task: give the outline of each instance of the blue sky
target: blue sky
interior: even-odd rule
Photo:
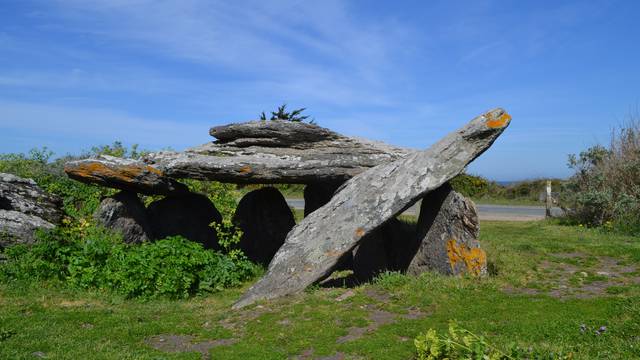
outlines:
[[[20,1],[0,0],[0,152],[24,152],[34,147],[47,146],[61,156],[118,140],[150,149],[171,148],[182,149],[209,141],[209,126],[253,119],[263,110],[269,110],[284,102],[293,107],[306,107],[319,124],[348,135],[362,136],[408,147],[425,148],[480,113],[494,107],[504,107],[514,118],[510,127],[488,152],[471,165],[468,171],[499,180],[567,176],[566,157],[596,143],[607,143],[611,128],[621,123],[640,103],[640,1],[226,1],[66,0]]]

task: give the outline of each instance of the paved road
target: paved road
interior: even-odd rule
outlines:
[[[541,206],[524,206],[502,205],[493,205],[477,204],[478,213],[481,220],[497,220],[520,221],[539,220],[545,218],[545,208]],[[287,199],[287,203],[292,207],[298,209],[304,209],[304,199]],[[411,215],[417,215],[419,212],[419,202],[411,208],[407,210],[404,214]],[[554,208],[552,213],[557,214],[562,210],[558,208]]]

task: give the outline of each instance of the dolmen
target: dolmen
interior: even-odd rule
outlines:
[[[256,302],[295,293],[326,278],[339,266],[350,265],[358,279],[369,279],[380,271],[390,270],[418,274],[425,271],[436,271],[446,274],[482,275],[486,273],[486,256],[478,241],[478,218],[474,203],[452,189],[448,181],[462,172],[469,163],[486,151],[509,124],[511,118],[503,109],[494,109],[479,116],[423,151],[405,149],[374,141],[344,136],[313,124],[280,120],[254,121],[214,127],[209,131],[215,141],[180,152],[166,151],[151,153],[138,160],[124,159],[106,156],[69,162],[64,168],[68,176],[79,181],[120,189],[120,193],[103,201],[95,217],[106,226],[121,231],[126,241],[139,242],[171,235],[182,235],[213,249],[218,249],[216,235],[208,224],[221,221],[221,217],[207,196],[190,192],[180,179],[195,179],[240,184],[304,184],[305,216],[296,226],[293,215],[284,198],[275,187],[265,187],[249,192],[240,201],[232,221],[244,232],[239,246],[250,259],[268,266],[266,274],[244,294],[234,307],[239,308]],[[396,217],[421,200],[417,229],[407,232],[406,225]],[[159,199],[144,207],[137,194],[153,195]]]

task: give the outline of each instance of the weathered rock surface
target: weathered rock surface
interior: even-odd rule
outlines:
[[[148,205],[147,212],[155,238],[160,239],[170,236],[180,235],[190,240],[203,244],[205,248],[214,249],[218,249],[217,234],[215,230],[209,225],[213,222],[221,222],[222,216],[211,201],[204,195],[196,193],[184,193],[184,194],[168,196],[163,199],[156,201]]]
[[[0,248],[4,248],[16,244],[31,244],[36,241],[35,232],[38,229],[51,229],[55,227],[55,225],[39,217],[11,210],[4,210],[0,209]]]
[[[10,174],[0,173],[0,209],[17,211],[23,213],[39,217],[51,223],[56,224],[61,221],[63,214],[60,208],[62,203],[61,199],[42,190],[37,185],[32,179],[26,179]]]
[[[106,227],[122,234],[124,243],[141,243],[146,241],[150,241],[153,237],[151,228],[144,205],[136,193],[126,191],[122,191],[114,195],[103,199],[100,205],[94,214],[96,221]]]
[[[314,211],[328,203],[335,193],[338,188],[340,187],[341,183],[312,183],[305,186],[304,191],[304,215],[305,217]]]
[[[273,259],[265,276],[252,286],[233,307],[240,308],[261,299],[270,299],[300,291],[312,283],[329,275],[341,257],[356,246],[363,237],[403,211],[430,192],[436,189],[463,170],[469,163],[485,151],[510,123],[510,116],[501,109],[494,109],[476,118],[459,130],[450,134],[426,150],[414,153],[395,161],[368,170],[347,181],[328,203],[308,216],[289,233],[285,242]]]
[[[435,271],[449,275],[455,275],[465,273],[473,275],[482,275],[486,273],[486,256],[478,241],[479,227],[477,212],[473,202],[453,190],[448,183],[423,197],[417,228],[417,236],[396,249],[394,255],[397,266],[408,273],[416,275],[426,271]]]
[[[70,162],[64,169],[70,177],[80,181],[149,194],[168,194],[185,189],[171,178],[187,178],[235,183],[295,183],[342,182],[367,169],[405,156],[413,151],[395,147],[379,142],[347,137],[312,124],[276,120],[272,121],[255,121],[212,128],[211,133],[219,140],[180,152],[166,151],[148,154],[142,161],[120,159],[106,156]]]
[[[62,220],[63,214],[60,208],[63,201],[57,197],[49,194],[40,189],[33,180],[21,178],[11,174],[0,173],[0,247],[6,247],[18,243],[33,243],[35,239],[34,235],[36,229],[51,229]]]
[[[239,245],[245,255],[252,261],[267,265],[284,242],[287,234],[295,224],[295,219],[285,199],[277,189],[272,187],[265,187],[247,193],[239,203],[232,222],[244,232]]]
[[[260,120],[226,125],[214,127],[209,130],[210,135],[218,139],[218,143],[223,143],[229,146],[238,148],[253,146],[295,148],[306,149],[318,146],[314,143],[339,140],[344,140],[345,137],[330,130],[317,125],[303,122],[296,122],[276,120],[274,121],[266,121]]]
[[[131,191],[150,195],[152,194],[167,195],[177,193],[186,193],[188,190],[186,186],[168,177],[160,170],[141,161],[136,160],[119,158],[111,156],[103,155],[96,158],[72,161],[65,164],[65,171],[70,178],[87,183],[92,183],[127,191]]]

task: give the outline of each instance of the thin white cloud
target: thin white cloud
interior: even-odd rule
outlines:
[[[119,45],[160,54],[165,56],[244,72],[257,79],[268,80],[281,79],[290,81],[323,78],[327,82],[341,82],[360,89],[382,85],[391,68],[389,60],[402,46],[401,31],[398,24],[370,24],[359,21],[351,14],[343,1],[327,1],[317,4],[308,2],[254,1],[235,2],[215,1],[114,2],[110,1],[87,2],[86,1],[60,1],[65,19],[74,23],[73,31],[88,33],[123,42]]]

